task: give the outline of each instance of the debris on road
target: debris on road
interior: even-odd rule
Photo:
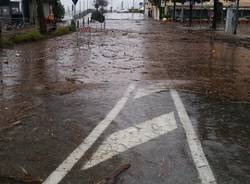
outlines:
[[[9,181],[13,181],[17,182],[21,184],[24,183],[35,184],[39,184],[43,182],[43,180],[39,177],[25,176],[19,177],[21,176],[0,176],[0,182],[1,180],[4,181],[2,180]]]
[[[7,130],[14,127],[18,126],[23,122],[21,121],[17,121],[13,123],[0,129],[0,133],[2,131]]]
[[[120,174],[124,172],[132,166],[130,164],[126,164],[121,166],[116,170],[109,176],[102,180],[97,183],[98,184],[114,184],[115,182],[115,181]]]

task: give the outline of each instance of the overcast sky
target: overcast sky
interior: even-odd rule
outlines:
[[[124,8],[128,9],[128,8],[132,7],[133,3],[133,0],[112,0],[108,0],[109,4],[109,8],[111,4],[111,1],[113,1],[113,5],[114,9],[120,9],[121,7],[121,2],[123,1],[124,7]],[[89,6],[92,6],[93,2],[93,0],[83,0],[78,0],[77,8],[79,9],[80,2],[79,4],[80,1],[81,1],[81,6],[86,8],[87,4],[87,1],[89,1]],[[67,8],[67,6],[71,6],[72,5],[72,1],[70,0],[61,0],[61,1],[65,6],[66,10]],[[135,7],[138,7],[139,3],[139,2],[143,2],[143,0],[135,0]]]

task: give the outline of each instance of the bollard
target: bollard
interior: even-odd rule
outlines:
[[[77,20],[77,30],[79,27],[79,20]]]
[[[79,46],[79,20],[77,20],[76,25],[77,39],[77,46]]]
[[[2,29],[2,22],[0,20],[0,39],[1,41]]]
[[[1,44],[2,40],[2,22],[0,20],[0,47],[2,43]]]

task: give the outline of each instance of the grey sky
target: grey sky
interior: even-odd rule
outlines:
[[[111,1],[113,1],[113,5],[114,9],[120,9],[121,7],[121,2],[123,1],[124,7],[124,8],[128,9],[128,8],[132,7],[133,1],[133,0],[108,0],[109,4],[109,8],[111,4]],[[89,1],[89,6],[92,6],[93,2],[93,0],[82,0],[78,0],[77,9],[79,9],[79,7],[80,3],[78,2],[82,1],[81,2],[82,9],[84,6],[86,10],[87,2],[88,1]],[[65,6],[66,10],[67,8],[67,6],[71,6],[72,5],[72,1],[70,0],[61,0],[61,1]],[[135,0],[135,7],[138,7],[139,2],[143,2],[143,0]]]

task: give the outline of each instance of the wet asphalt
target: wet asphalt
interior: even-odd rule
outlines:
[[[146,19],[143,15],[133,14],[123,15],[108,15],[107,30],[100,30],[100,24],[92,24],[93,29],[90,46],[85,44],[88,40],[88,34],[80,33],[80,47],[75,44],[76,35],[72,34],[39,42],[29,43],[16,46],[12,49],[5,49],[0,51],[0,78],[1,82],[0,91],[0,183],[7,184],[21,183],[24,175],[46,179],[90,133],[107,115],[123,95],[129,84],[136,83],[136,88],[132,93],[124,107],[111,124],[60,183],[73,184],[94,184],[106,177],[122,165],[128,163],[132,166],[116,178],[116,183],[131,184],[161,184],[165,183],[196,184],[200,183],[199,177],[192,158],[186,138],[185,133],[169,90],[174,88],[178,91],[199,138],[208,161],[218,183],[225,184],[246,184],[250,182],[250,148],[249,144],[250,132],[250,56],[249,48],[240,43],[234,44],[230,42],[212,39],[214,33],[189,31],[176,28],[171,24],[164,24]],[[177,128],[170,132],[132,148],[105,161],[87,170],[81,169],[107,138],[114,133],[171,112],[174,113]],[[139,98],[135,98],[138,91],[149,87],[154,91]]]

